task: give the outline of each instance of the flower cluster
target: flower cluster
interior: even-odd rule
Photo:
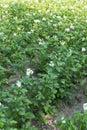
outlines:
[[[83,110],[86,111],[87,111],[87,103],[84,103],[83,106]]]
[[[17,81],[16,84],[18,87],[21,87],[21,82],[19,81]]]
[[[42,20],[45,21],[46,21],[46,18],[43,17]]]
[[[26,75],[29,76],[30,76],[34,73],[33,70],[32,71],[29,67],[26,71]],[[21,87],[22,85],[21,81],[18,80],[16,83],[17,87]]]
[[[75,27],[72,25],[70,25],[70,29],[74,30]]]
[[[85,52],[86,50],[86,48],[82,47],[82,52]]]
[[[37,19],[33,21],[36,23],[40,23],[40,20]]]
[[[66,121],[64,117],[61,117],[61,121],[64,125],[66,122]]]
[[[72,24],[67,28],[65,28],[65,32],[69,32],[70,30],[74,30],[75,28]]]
[[[49,66],[54,67],[54,62],[52,61],[50,61]]]
[[[0,107],[2,105],[1,101],[0,103]]]
[[[65,28],[65,32],[69,32],[70,30],[70,28]]]
[[[65,44],[65,41],[61,41],[60,44],[63,45]]]
[[[30,76],[34,73],[32,69],[28,68],[26,71],[26,75],[29,76]]]

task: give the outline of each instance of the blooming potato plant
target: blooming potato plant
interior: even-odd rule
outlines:
[[[87,1],[85,0],[80,1],[72,0],[71,1],[67,0],[57,0],[59,1],[53,0],[10,0],[6,1],[1,0],[0,3],[0,94],[0,125],[0,129],[11,130],[9,129],[16,130],[27,130],[33,129],[30,125],[31,119],[35,118],[42,119],[41,116],[45,114],[54,112],[55,104],[58,104],[60,100],[65,99],[66,103],[71,101],[72,94],[76,89],[78,85],[85,76],[87,76],[87,15]],[[9,82],[10,78],[12,80]]]

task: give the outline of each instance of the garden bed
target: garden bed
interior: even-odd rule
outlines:
[[[56,112],[56,108],[62,109],[67,117],[67,110],[69,115],[72,115],[73,111],[78,109],[85,101],[84,96],[87,96],[87,84],[86,80],[87,74],[87,16],[87,1],[85,0],[80,1],[72,0],[57,0],[46,0],[38,1],[22,0],[18,1],[10,0],[6,1],[1,0],[0,3],[0,65],[0,117],[0,129],[7,130],[35,130],[34,126],[32,129],[31,124],[32,120],[36,120],[40,123],[45,123],[45,115],[52,115]],[[71,104],[75,97],[75,104],[70,107],[65,104]],[[63,112],[62,111],[58,115],[58,119]],[[52,120],[56,120],[56,117],[52,117]],[[78,95],[75,93],[79,91]],[[76,104],[78,104],[76,109]]]

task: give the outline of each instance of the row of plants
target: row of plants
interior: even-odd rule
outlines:
[[[1,101],[0,110],[0,128],[3,130],[13,129],[24,130],[36,129],[29,124],[34,118],[40,121],[44,121],[43,116],[44,114],[51,113],[55,112],[55,108],[57,104],[59,104],[60,100],[64,100],[70,104],[72,97],[72,93],[77,89],[77,85],[82,81],[80,80],[87,76],[87,48],[86,44],[87,40],[87,14],[86,10],[87,8],[87,4],[86,0],[79,1],[73,0],[69,1],[69,0],[64,1],[59,0],[59,1],[52,0],[32,1],[27,0],[13,1],[14,0],[5,1],[1,0],[0,3],[0,64],[0,103]],[[14,76],[18,78],[14,81]]]

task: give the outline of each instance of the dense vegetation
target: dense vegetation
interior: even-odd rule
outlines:
[[[87,1],[85,0],[52,0],[42,0],[38,2],[26,0],[25,1],[21,0],[12,0],[8,1],[2,0],[0,2],[0,129],[5,130],[34,130],[34,128],[30,127],[30,122],[33,118],[42,120],[41,116],[43,116],[43,114],[50,113],[54,112],[54,109],[60,100],[64,100],[69,103],[71,99],[72,94],[80,83],[83,78],[87,76]]]

